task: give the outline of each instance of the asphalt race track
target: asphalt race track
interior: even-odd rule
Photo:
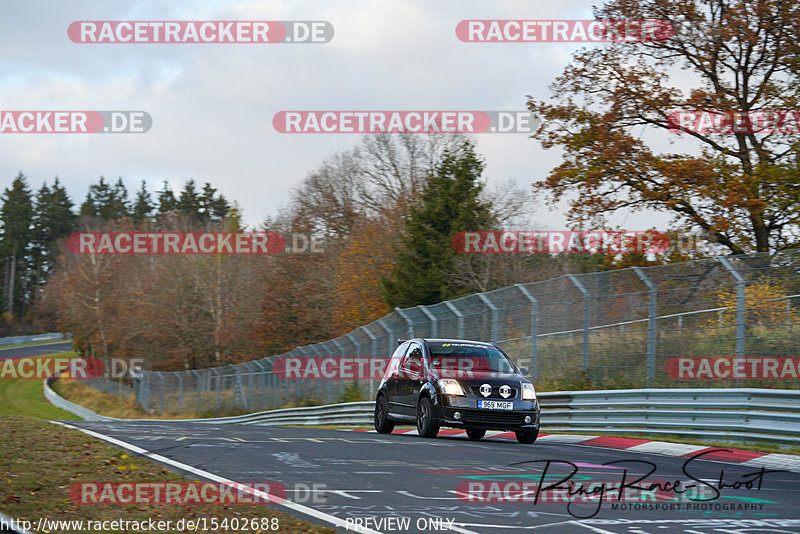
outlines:
[[[800,533],[800,472],[761,472],[759,467],[680,457],[671,457],[576,445],[536,443],[530,446],[496,438],[473,442],[461,437],[422,438],[400,434],[389,435],[341,430],[200,423],[135,421],[131,422],[73,422],[69,424],[133,445],[157,455],[155,459],[194,479],[202,476],[197,470],[245,484],[276,481],[286,485],[288,499],[320,513],[315,516],[298,512],[298,508],[282,511],[331,527],[331,515],[354,525],[357,519],[372,532],[546,533],[559,532],[616,533]],[[700,502],[680,501],[674,492],[665,500],[643,500],[634,494],[625,502],[616,502],[617,493],[608,490],[601,505],[598,500],[578,502],[568,508],[566,486],[574,493],[581,484],[610,488],[619,483],[626,469],[626,484],[655,469],[644,481],[668,484],[680,480],[686,489],[690,483],[703,490]],[[469,502],[466,485],[516,482],[554,484],[576,470],[572,477],[562,483],[561,488],[542,492],[539,502],[533,503],[535,491],[515,495],[519,502]],[[400,518],[409,518],[408,528],[398,528]],[[191,466],[192,470],[176,469],[175,462]],[[642,509],[659,504],[659,509]],[[447,531],[448,520],[455,528]],[[343,524],[337,530],[347,532]]]
[[[65,341],[59,342],[8,348],[0,348],[0,359],[12,358],[33,357],[71,351],[74,349],[71,341]]]

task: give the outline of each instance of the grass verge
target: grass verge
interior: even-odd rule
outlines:
[[[0,349],[4,349],[13,348],[33,346],[54,344],[67,342],[71,339],[63,339],[61,340],[36,342],[5,345],[0,346]]]
[[[0,416],[15,415],[46,419],[71,420],[78,420],[79,418],[52,405],[43,395],[43,381],[36,379],[0,379]],[[62,353],[58,355],[75,355],[75,353]]]
[[[83,384],[78,380],[56,380],[52,386],[53,390],[64,398],[104,416],[125,419],[153,419],[196,418],[189,414],[183,414],[179,417],[159,416],[147,413],[132,399],[125,399],[94,389]]]
[[[79,505],[71,500],[69,490],[72,485],[81,481],[130,483],[184,481],[182,477],[149,460],[130,456],[124,451],[77,431],[47,422],[21,416],[1,416],[0,423],[4,431],[0,433],[0,499],[0,511],[16,520],[26,519],[36,523],[41,516],[54,520],[111,520],[146,521],[150,519],[167,520],[214,518],[278,518],[280,532],[297,533],[335,533],[332,529],[306,523],[261,504],[208,504],[188,506],[152,504]],[[244,532],[269,532],[265,530],[244,530]],[[123,532],[120,530],[105,530],[102,532]],[[168,532],[181,532],[173,529]]]

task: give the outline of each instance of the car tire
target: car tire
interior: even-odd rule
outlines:
[[[535,442],[538,436],[539,431],[537,429],[535,430],[515,431],[515,435],[518,442],[524,444],[531,444]]]
[[[432,403],[428,397],[424,397],[418,402],[417,411],[417,416],[416,421],[418,433],[421,437],[432,438],[438,434],[440,427],[434,420],[434,415]]]
[[[470,440],[479,440],[484,437],[486,433],[486,429],[467,429],[466,432],[467,435]]]
[[[381,395],[376,402],[374,416],[374,425],[377,432],[383,434],[390,434],[393,430],[396,424],[388,419],[388,405],[385,396]]]

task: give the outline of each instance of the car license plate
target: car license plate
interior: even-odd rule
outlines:
[[[504,401],[484,400],[478,400],[478,406],[479,408],[495,410],[513,410],[513,402]]]

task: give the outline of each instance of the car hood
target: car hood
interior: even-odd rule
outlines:
[[[520,388],[521,381],[528,381],[519,374],[511,373],[501,373],[478,371],[466,372],[452,373],[449,377],[447,373],[437,373],[439,378],[454,378],[463,386],[480,386],[484,384],[488,384],[492,386],[498,386],[507,385],[511,387]]]

